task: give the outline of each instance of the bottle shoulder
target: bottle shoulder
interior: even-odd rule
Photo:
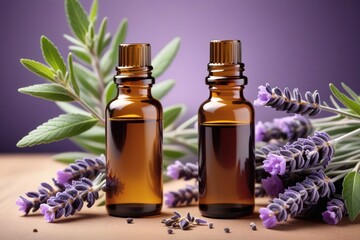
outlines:
[[[244,99],[240,100],[226,101],[219,99],[212,99],[210,98],[201,104],[198,111],[199,121],[200,123],[207,122],[226,122],[247,123],[254,123],[254,108],[250,101]]]

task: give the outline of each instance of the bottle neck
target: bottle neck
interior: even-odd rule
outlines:
[[[152,84],[148,81],[151,81],[151,79],[142,79],[144,80],[140,80],[122,81],[119,85],[117,82],[117,86],[118,90],[117,93],[118,97],[121,96],[127,98],[152,98],[151,90]]]
[[[208,64],[208,70],[209,74],[206,79],[206,84],[211,85],[226,85],[231,81],[233,82],[230,84],[241,85],[246,85],[247,83],[247,77],[243,75],[244,68],[244,64],[243,63],[237,64],[217,64],[212,63]]]
[[[210,93],[210,98],[214,99],[233,100],[245,100],[243,93],[244,85],[235,85],[232,83],[230,83],[226,85],[215,85],[211,84],[209,87]]]

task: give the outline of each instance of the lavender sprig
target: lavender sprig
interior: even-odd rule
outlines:
[[[335,195],[333,199],[330,200],[327,204],[327,210],[322,213],[323,220],[328,224],[336,225],[342,218],[345,215],[346,211],[345,204],[343,199],[341,195]]]
[[[304,208],[317,204],[320,198],[326,197],[330,197],[335,191],[335,187],[328,177],[324,174],[323,169],[311,174],[307,177],[302,182],[298,183],[294,186],[287,188],[283,194],[279,194],[278,198],[274,198],[270,204],[265,208],[260,208],[260,217],[263,221],[263,225],[267,228],[272,228],[278,223],[283,222],[287,220],[289,216],[294,217],[298,216],[302,212]]]
[[[63,170],[59,170],[57,173],[57,180],[60,184],[71,183],[72,180],[77,180],[83,178],[81,177],[85,177],[89,179],[94,179],[100,172],[104,172],[106,163],[105,157],[103,154],[98,157],[92,158],[94,159],[90,158],[79,159],[75,161],[75,163],[69,165],[69,167],[68,167]]]
[[[191,203],[199,201],[198,200],[199,194],[197,185],[188,185],[184,188],[182,188],[177,191],[171,191],[167,193],[165,193],[165,204],[169,207],[174,207],[190,205]]]
[[[16,203],[19,207],[19,211],[21,211],[26,215],[28,215],[30,211],[35,212],[39,209],[42,203],[46,203],[49,198],[56,195],[57,193],[62,191],[65,189],[64,185],[60,184],[55,180],[53,179],[56,189],[54,188],[49,184],[45,182],[41,183],[41,184],[38,191],[26,192],[25,195],[32,200],[30,200],[22,196],[20,196],[16,202]]]
[[[320,113],[320,96],[317,90],[312,93],[308,91],[305,95],[306,102],[302,97],[301,94],[297,88],[293,89],[293,94],[287,87],[282,92],[278,87],[272,88],[267,82],[266,86],[259,86],[258,99],[254,101],[254,106],[269,106],[276,109],[278,111],[285,111],[288,113],[294,113],[304,115],[314,116]]]
[[[304,170],[316,167],[320,167],[324,168],[330,163],[331,159],[334,154],[333,142],[330,142],[330,137],[327,133],[323,132],[315,132],[313,136],[309,136],[308,138],[301,138],[296,141],[292,143],[288,143],[277,151],[272,151],[267,155],[267,159],[263,161],[264,170],[272,175],[278,174],[281,175],[285,174],[285,172],[295,172],[300,170]]]
[[[174,161],[176,162],[172,164],[167,167],[167,170],[166,174],[173,179],[179,179],[184,178],[184,180],[189,180],[194,178],[197,179],[198,175],[198,165],[190,162],[188,162],[184,164],[183,163],[179,161]]]
[[[298,138],[302,138],[306,137],[312,133],[313,129],[312,125],[308,118],[306,118],[300,115],[295,115],[293,116],[280,118],[276,118],[271,122],[264,122],[264,123],[260,121],[256,124],[255,129],[255,139],[258,143],[260,141],[267,142],[281,141],[284,142],[292,142],[298,139]]]
[[[62,217],[62,216],[67,217],[74,214],[82,209],[84,202],[87,202],[87,207],[90,208],[94,204],[96,199],[100,196],[98,192],[105,186],[105,173],[100,173],[93,182],[89,179],[84,177],[78,181],[74,180],[71,185],[69,184],[65,184],[66,189],[62,192],[58,192],[54,197],[49,198],[46,204],[44,203],[40,205],[41,213],[44,214],[45,221],[51,222]]]

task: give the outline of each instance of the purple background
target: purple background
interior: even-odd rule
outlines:
[[[246,1],[234,0],[202,1],[198,0],[186,1],[140,1],[136,0],[122,1],[100,1],[100,18],[108,15],[108,30],[113,33],[122,19],[127,16],[129,23],[127,42],[151,42],[153,56],[171,39],[177,36],[182,38],[180,50],[172,65],[158,81],[170,78],[176,79],[177,84],[170,94],[163,99],[163,106],[182,102],[188,106],[188,110],[183,119],[196,113],[198,106],[208,97],[208,90],[204,81],[207,71],[209,41],[213,39],[241,39],[243,47],[243,58],[246,68],[245,75],[249,77],[249,84],[245,89],[248,100],[255,100],[257,93],[257,86],[268,82],[281,88],[287,86],[291,88],[299,87],[301,92],[318,89],[321,93],[323,101],[329,98],[328,82],[332,82],[338,84],[343,81],[360,93],[359,71],[360,57],[360,1],[311,0],[295,1],[278,0],[268,1]],[[44,83],[45,81],[29,72],[19,63],[19,58],[29,58],[43,62],[39,45],[39,39],[42,34],[47,36],[57,45],[64,56],[68,53],[68,42],[61,36],[65,33],[70,33],[65,16],[63,1],[36,0],[28,1],[13,0],[1,2],[0,16],[1,32],[0,42],[1,76],[0,84],[1,94],[1,122],[0,127],[1,137],[0,152],[58,152],[78,149],[69,141],[22,149],[17,149],[15,145],[19,139],[40,124],[61,113],[54,103],[18,93],[18,88],[33,84]],[[270,109],[256,108],[257,120],[269,120],[275,116],[284,116]],[[91,1],[80,1],[89,9]]]

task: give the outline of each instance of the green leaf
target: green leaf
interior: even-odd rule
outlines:
[[[186,108],[185,105],[179,104],[177,105],[173,105],[168,107],[164,109],[163,120],[164,118],[164,123],[163,128],[165,129],[172,126],[175,121],[184,113]]]
[[[99,56],[100,56],[105,46],[106,42],[104,40],[106,32],[107,22],[107,18],[105,17],[101,23],[99,30],[98,36],[96,42],[96,51],[98,55]]]
[[[341,84],[342,86],[351,97],[358,103],[360,103],[360,96],[357,94],[349,87],[344,83],[342,82]]]
[[[70,139],[73,141],[82,148],[87,151],[93,154],[97,155],[104,154],[105,152],[105,142],[91,141],[93,140],[84,139],[77,136]]]
[[[55,71],[60,70],[64,76],[66,73],[66,66],[62,57],[57,48],[47,37],[43,36],[41,38],[41,47],[44,59]]]
[[[163,97],[173,88],[175,84],[175,80],[169,79],[156,84],[152,87],[152,94],[154,97],[155,98],[159,100]]]
[[[77,39],[72,37],[73,36],[70,36],[66,34],[64,34],[63,37],[73,44],[81,47],[86,47],[86,45]]]
[[[69,50],[80,60],[88,64],[91,64],[91,58],[90,54],[87,50],[82,47],[78,46],[69,46]]]
[[[186,154],[186,152],[179,147],[174,145],[164,145],[163,148],[163,152],[164,158],[169,159],[169,160],[178,159],[184,157]]]
[[[62,114],[44,123],[31,132],[17,143],[17,147],[26,147],[58,141],[71,137],[78,135],[94,126],[98,121],[97,119],[85,115],[77,114]]]
[[[125,17],[120,24],[111,42],[111,44],[108,50],[101,59],[100,63],[102,71],[102,75],[105,76],[109,74],[110,72],[114,67],[115,66],[118,53],[118,44],[123,43],[126,37],[127,28],[128,24],[128,21]]]
[[[66,113],[76,114],[80,114],[90,116],[92,116],[92,114],[82,109],[77,107],[70,103],[66,102],[56,102],[56,105],[58,105],[58,107]]]
[[[94,0],[90,9],[89,14],[89,21],[93,23],[95,25],[96,20],[98,12],[98,0]]]
[[[105,128],[106,127],[97,125],[95,126],[83,133],[77,136],[76,138],[81,139],[89,140],[97,142],[104,144],[105,142]]]
[[[104,105],[107,105],[110,101],[116,97],[116,95],[117,89],[116,84],[112,83],[114,82],[109,82],[105,88],[103,96],[103,101]]]
[[[339,91],[331,82],[329,85],[330,89],[335,97],[348,108],[353,111],[357,114],[360,115],[360,104],[352,100],[344,94]]]
[[[69,53],[68,58],[68,64],[69,74],[70,80],[72,87],[77,95],[79,96],[80,92],[76,79],[74,72],[73,65],[72,57],[71,53]]]
[[[55,82],[55,74],[50,68],[43,64],[39,62],[33,60],[27,59],[20,59],[20,61],[24,67],[25,67],[30,71],[36,74],[53,82]]]
[[[343,190],[342,195],[345,201],[346,207],[348,211],[349,217],[351,221],[354,221],[356,217],[360,212],[360,174],[357,172],[353,171],[348,173],[344,179],[343,184]]]
[[[98,82],[94,74],[89,70],[83,66],[75,62],[73,64],[74,75],[75,74],[77,81],[78,79],[79,86],[81,90],[87,93],[91,93],[93,97],[99,98],[99,93],[97,87]]]
[[[87,32],[89,24],[89,21],[86,13],[84,9],[78,0],[65,0],[65,8],[68,22],[74,34],[81,42],[85,43],[85,36]]]
[[[152,76],[156,78],[162,74],[169,66],[175,57],[178,51],[180,44],[180,38],[176,37],[165,46],[156,56],[152,61],[153,70],[152,72]]]
[[[59,162],[65,163],[68,164],[74,163],[76,159],[81,159],[89,157],[94,157],[95,155],[89,153],[83,152],[65,152],[63,153],[57,154],[52,156],[53,159]]]
[[[69,95],[68,91],[61,86],[62,85],[51,83],[47,84],[38,84],[18,89],[19,92],[44,99],[54,101],[73,101],[74,99]]]

